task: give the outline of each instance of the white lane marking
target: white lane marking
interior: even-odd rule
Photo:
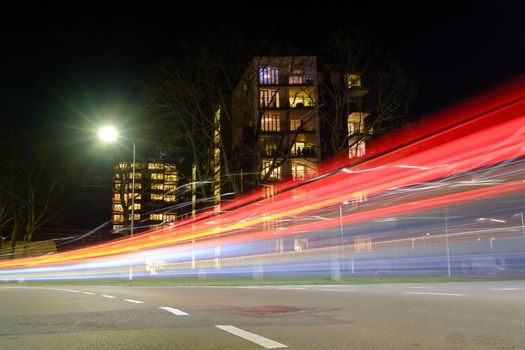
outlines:
[[[142,301],[135,300],[131,299],[123,299],[126,301],[133,303],[141,304],[145,302]]]
[[[29,287],[8,286],[4,287],[0,287],[0,288],[13,289],[37,289],[48,290],[63,291],[77,293],[81,293],[80,291],[68,289],[58,288],[37,287]]]
[[[40,287],[36,287],[39,289],[53,290],[58,291],[63,291],[77,293],[83,293],[83,292],[75,290],[68,289],[56,288],[50,288]]]
[[[102,297],[107,298],[111,298],[112,299],[117,297],[110,295],[101,295]]]
[[[279,287],[276,289],[283,290],[304,290],[307,288],[299,287]]]
[[[257,344],[267,349],[282,348],[287,348],[287,346],[272,340],[250,332],[246,331],[230,325],[216,325],[215,327],[235,335],[252,342]]]
[[[502,291],[513,291],[521,289],[519,288],[491,288],[491,290]]]
[[[92,295],[95,293],[89,292],[84,291],[80,293],[82,293],[83,294]]]
[[[336,288],[328,289],[325,288],[320,290],[324,291],[328,291],[343,292],[357,292],[357,290],[345,289],[334,289]]]
[[[76,293],[81,293],[80,291],[68,289],[54,288],[45,288],[43,289],[47,289],[59,291],[64,291]]]
[[[255,286],[238,286],[238,288],[247,289],[261,289],[261,287]]]
[[[175,308],[167,307],[159,307],[157,308],[165,310],[175,315],[180,316],[189,315],[189,314],[185,312]]]
[[[404,292],[405,294],[409,294],[426,295],[430,295],[447,296],[462,296],[465,294],[449,293],[441,293],[423,292]]]
[[[418,289],[431,288],[428,286],[409,286],[404,288],[414,289]]]

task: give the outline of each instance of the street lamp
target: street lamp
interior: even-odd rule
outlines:
[[[135,204],[134,206],[135,196],[135,164],[136,146],[134,142],[127,138],[119,134],[115,128],[111,126],[105,126],[100,129],[98,133],[100,139],[104,142],[113,142],[118,139],[122,139],[128,142],[132,145],[133,152],[132,165],[132,183],[131,206],[130,234],[130,247],[132,247],[134,228],[134,212]],[[133,278],[133,269],[132,262],[130,262],[129,277],[130,282]]]

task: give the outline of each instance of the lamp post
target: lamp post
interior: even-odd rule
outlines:
[[[132,145],[133,154],[132,161],[132,182],[131,205],[130,233],[130,247],[132,247],[133,241],[134,226],[134,222],[135,182],[135,167],[136,147],[135,143],[129,139],[119,134],[115,128],[110,126],[107,126],[100,129],[98,133],[100,139],[105,142],[113,142],[119,138],[124,140],[128,142]],[[130,262],[129,277],[130,282],[133,278],[133,267],[132,262]]]

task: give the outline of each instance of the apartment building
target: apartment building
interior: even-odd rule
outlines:
[[[303,56],[299,57],[254,57],[235,90],[233,100],[233,111],[232,140],[233,150],[238,149],[245,156],[241,160],[241,170],[247,174],[254,174],[259,179],[252,179],[256,184],[265,183],[283,179],[304,180],[316,175],[320,158],[319,148],[320,142],[319,125],[316,56]]]
[[[114,233],[128,234],[131,215],[131,208],[132,198],[134,193],[134,226],[135,230],[147,229],[153,227],[175,221],[178,216],[173,208],[178,198],[176,191],[179,179],[175,165],[161,162],[135,162],[135,173],[134,192],[132,187],[133,171],[132,162],[120,162],[114,166],[112,206],[112,226]]]

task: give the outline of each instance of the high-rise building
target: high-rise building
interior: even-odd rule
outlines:
[[[178,183],[178,174],[175,165],[161,162],[135,162],[135,169],[134,228],[138,230],[175,221],[178,216],[173,208],[177,198],[176,190]],[[129,233],[129,223],[131,215],[132,191],[132,177],[133,171],[131,162],[121,162],[115,165],[113,179],[112,216],[113,232],[125,234]]]
[[[320,159],[319,150],[320,145],[316,57],[312,56],[303,56],[299,57],[254,57],[234,91],[233,104],[232,147],[244,155],[240,162],[242,171],[248,179],[251,173],[253,185],[285,179],[303,180],[317,175],[318,165]]]

